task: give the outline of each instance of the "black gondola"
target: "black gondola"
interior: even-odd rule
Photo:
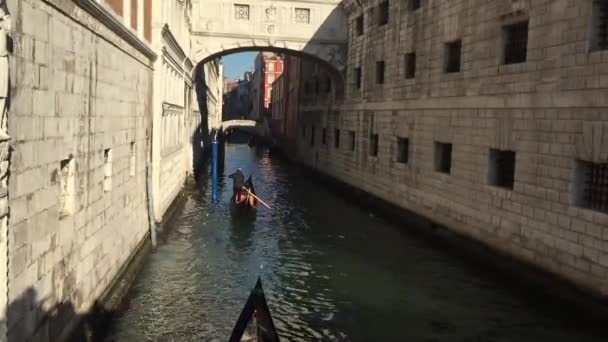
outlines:
[[[242,208],[244,209],[249,208],[253,208],[257,205],[257,201],[255,197],[250,194],[255,194],[254,186],[252,180],[252,176],[250,176],[244,184],[242,190],[238,193],[236,197],[232,198],[232,203],[238,208]]]
[[[262,286],[261,278],[259,276],[256,284],[251,292],[230,336],[229,342],[241,342],[246,330],[249,326],[253,327],[254,332],[257,342],[280,342],[279,337],[274,325],[269,308],[267,304]]]

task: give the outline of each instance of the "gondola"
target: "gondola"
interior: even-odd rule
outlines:
[[[232,203],[236,208],[243,209],[252,209],[256,207],[257,201],[255,197],[250,195],[255,193],[254,186],[252,180],[252,176],[250,176],[244,184],[242,190],[238,193],[236,197],[232,198]]]
[[[258,342],[280,342],[279,337],[274,325],[269,308],[267,304],[262,286],[261,278],[259,276],[255,286],[252,290],[230,336],[229,342],[242,342],[247,330],[252,330],[253,335],[249,337]]]

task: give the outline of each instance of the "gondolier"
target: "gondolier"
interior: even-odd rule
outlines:
[[[238,197],[240,193],[241,194],[245,179],[241,168],[237,168],[235,172],[228,176],[233,179],[233,200],[237,201],[238,203],[239,199]]]

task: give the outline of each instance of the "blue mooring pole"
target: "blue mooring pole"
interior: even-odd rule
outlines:
[[[217,134],[214,134],[211,144],[212,150],[212,201],[217,203],[218,199],[218,162],[219,154],[218,147],[219,143],[217,138]]]

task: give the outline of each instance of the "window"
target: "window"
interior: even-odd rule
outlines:
[[[459,40],[454,42],[446,43],[445,47],[446,51],[445,56],[446,56],[445,65],[445,73],[451,73],[460,72],[461,68],[461,41]]]
[[[275,79],[275,75],[272,73],[267,75],[267,83],[271,84],[274,83]]]
[[[311,94],[311,84],[309,82],[305,82],[304,87],[304,91],[305,95],[307,95]]]
[[[355,21],[355,36],[358,36],[356,37],[363,35],[364,31],[364,15],[362,14],[356,18]]]
[[[331,91],[331,79],[328,77],[326,77],[325,88],[326,93],[330,93]]]
[[[405,56],[405,78],[408,79],[415,78],[416,68],[416,54],[417,53],[413,52],[411,53],[407,53]]]
[[[379,144],[379,138],[378,134],[372,134],[370,138],[370,149],[369,151],[371,156],[378,156]]]
[[[384,83],[385,63],[384,61],[380,61],[376,62],[376,83],[378,84],[382,84]]]
[[[135,147],[135,143],[134,141],[130,143],[130,169],[129,174],[131,177],[135,175],[136,171],[136,160]]]
[[[270,72],[274,72],[275,67],[275,63],[267,63],[267,71]]]
[[[315,140],[315,127],[313,124],[311,128],[310,145],[311,147],[314,146]]]
[[[515,169],[515,152],[511,151],[505,151],[494,149],[490,149],[489,158],[489,169],[488,180],[489,184],[500,187],[509,189],[513,189],[514,185]]]
[[[112,186],[112,150],[110,149],[105,149],[104,152],[104,175],[103,188],[104,192],[107,192],[111,190]]]
[[[508,64],[521,63],[526,61],[527,55],[528,29],[528,21],[527,21],[505,26],[504,29],[504,64]]]
[[[302,126],[302,132],[301,130],[302,137],[305,137],[306,135],[306,126]]]
[[[326,128],[323,128],[322,131],[322,144],[325,145],[326,145]]]
[[[443,173],[451,173],[451,165],[452,143],[445,143],[435,142],[435,171]]]
[[[306,8],[295,8],[295,21],[296,23],[309,24],[310,22],[310,9]]]
[[[383,1],[377,8],[377,20],[378,26],[382,26],[388,24],[389,20],[389,1]]]
[[[355,86],[357,90],[361,88],[362,80],[362,71],[361,67],[358,67],[354,69]]]
[[[608,213],[608,163],[596,163],[578,160],[576,163],[575,196],[575,205],[584,208],[602,212]]]
[[[73,214],[75,205],[75,165],[73,157],[70,156],[69,158],[65,159],[60,162],[59,183],[60,188],[59,211],[60,218]]]
[[[249,5],[243,4],[234,4],[234,19],[238,21],[249,21],[250,8]]]
[[[355,147],[356,143],[355,138],[355,132],[353,131],[349,131],[348,133],[349,139],[349,143],[350,151],[355,151]]]
[[[410,0],[410,5],[409,7],[410,11],[415,11],[421,7],[421,0]]]
[[[317,78],[315,78],[314,83],[315,90],[315,94],[319,94],[320,92],[320,86],[319,79]]]
[[[340,146],[340,130],[338,129],[334,129],[334,146],[337,150]]]
[[[599,50],[608,49],[608,1],[602,0],[593,0],[592,19],[592,35],[591,48],[594,50]]]
[[[397,145],[398,149],[397,153],[397,162],[407,164],[409,160],[409,139],[407,138],[398,137],[397,140]]]

